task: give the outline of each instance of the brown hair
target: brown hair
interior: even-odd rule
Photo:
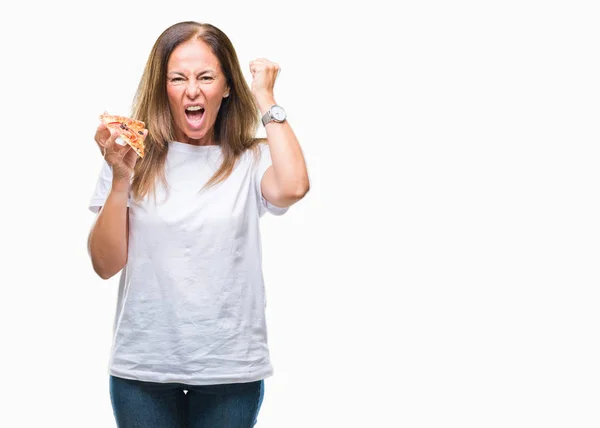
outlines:
[[[258,108],[254,97],[243,76],[236,52],[230,40],[221,30],[210,24],[187,21],[172,25],[159,36],[150,53],[134,99],[132,117],[145,123],[149,132],[145,142],[145,156],[137,161],[132,186],[133,195],[138,201],[150,192],[154,192],[157,178],[167,185],[164,173],[164,166],[168,149],[168,142],[174,140],[175,133],[166,88],[167,65],[171,54],[178,45],[195,38],[207,44],[217,58],[229,89],[229,96],[223,99],[214,126],[214,137],[221,145],[223,161],[220,167],[204,186],[211,186],[219,183],[228,178],[241,154],[248,149],[255,149],[261,140],[254,138],[258,124]]]

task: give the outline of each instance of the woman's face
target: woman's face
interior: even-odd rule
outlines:
[[[179,142],[200,145],[207,145],[217,143],[212,141],[213,129],[223,97],[228,95],[229,89],[219,63],[209,46],[200,40],[193,39],[177,46],[172,53],[167,63],[167,91],[171,113],[174,121],[175,136]]]

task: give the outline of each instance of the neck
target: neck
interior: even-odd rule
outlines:
[[[194,139],[189,137],[181,131],[177,131],[175,136],[179,142],[192,145],[198,146],[202,146],[219,145],[214,139],[214,132],[209,132],[203,137],[199,139]]]

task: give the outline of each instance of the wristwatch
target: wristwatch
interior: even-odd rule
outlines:
[[[265,126],[272,121],[275,122],[280,123],[286,120],[287,114],[281,106],[275,104],[262,116],[262,120],[263,126]]]

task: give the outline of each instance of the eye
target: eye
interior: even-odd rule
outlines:
[[[215,79],[211,76],[201,76],[200,79],[202,81],[211,81]]]
[[[183,81],[183,78],[181,77],[173,77],[175,78],[171,78],[171,82],[179,82]]]

